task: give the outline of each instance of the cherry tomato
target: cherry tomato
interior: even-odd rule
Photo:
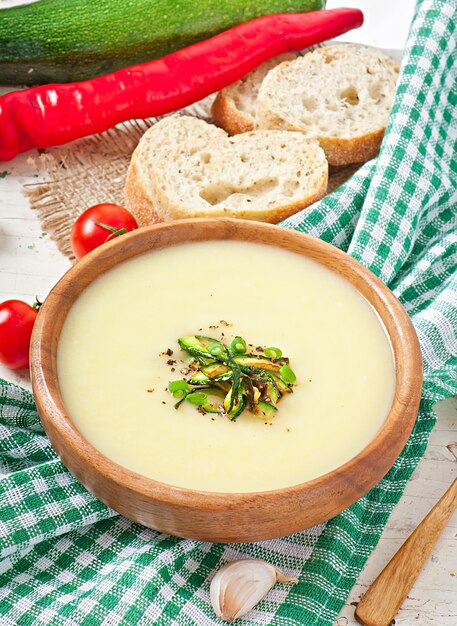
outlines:
[[[79,259],[86,254],[112,238],[138,228],[137,222],[134,216],[126,209],[119,205],[108,203],[103,203],[91,207],[82,213],[74,223],[71,234],[71,246],[76,259]]]
[[[35,320],[38,312],[28,304],[19,300],[9,300],[0,304],[0,362],[10,368],[15,369],[21,368],[29,366],[29,351],[32,332]]]

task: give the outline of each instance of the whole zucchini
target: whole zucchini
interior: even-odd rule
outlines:
[[[0,10],[0,84],[38,84],[50,82],[66,82],[91,78],[130,65],[163,56],[178,49],[214,35],[235,25],[269,13],[310,11],[323,8],[326,0],[76,0],[40,0],[31,4]]]

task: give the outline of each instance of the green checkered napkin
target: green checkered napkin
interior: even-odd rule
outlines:
[[[312,234],[348,251],[384,280],[391,287],[407,309],[419,335],[425,363],[425,379],[422,402],[415,429],[398,461],[384,479],[366,496],[327,524],[281,539],[251,544],[220,545],[175,538],[149,530],[116,515],[90,495],[66,470],[52,450],[42,431],[31,394],[4,381],[0,385],[0,604],[0,625],[7,626],[42,624],[48,626],[212,625],[218,623],[210,608],[208,590],[212,573],[224,563],[237,558],[260,557],[301,578],[296,586],[277,585],[240,625],[330,625],[333,621],[380,536],[389,515],[425,449],[428,436],[434,424],[433,403],[457,391],[457,216],[457,61],[456,42],[457,6],[455,1],[424,0],[418,4],[404,60],[397,95],[381,153],[335,193],[282,225]]]

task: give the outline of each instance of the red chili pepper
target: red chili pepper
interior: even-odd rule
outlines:
[[[364,16],[360,10],[344,8],[303,13],[268,15],[237,26],[211,38],[175,52],[162,58],[127,68],[84,82],[46,85],[9,93],[0,98],[0,160],[8,160],[31,148],[46,148],[106,130],[119,123],[131,119],[161,115],[189,105],[237,80],[270,58],[288,51],[297,51],[337,36],[362,25]]]

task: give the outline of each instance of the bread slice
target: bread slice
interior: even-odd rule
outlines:
[[[268,72],[282,62],[294,60],[298,55],[294,53],[285,53],[267,61],[241,79],[219,91],[212,105],[211,111],[214,122],[232,135],[254,130],[257,105],[257,97],[261,84]]]
[[[300,131],[310,138],[316,138],[325,152],[330,165],[343,165],[362,162],[374,157],[379,150],[393,100],[399,68],[395,62],[383,53],[373,49],[352,45],[339,44],[321,48],[290,62],[283,63],[270,71],[262,82],[257,101],[256,127],[262,129],[276,129]]]
[[[319,199],[326,193],[328,168],[324,153],[316,141],[309,140],[300,133],[267,130],[241,134],[231,138],[223,130],[196,118],[174,115],[161,120],[145,133],[132,157],[125,187],[126,205],[135,215],[141,225],[182,218],[228,216],[276,223]]]
[[[163,119],[150,128],[142,137],[132,156],[124,188],[125,205],[136,215],[140,225],[145,225],[169,220],[161,206],[165,200],[159,203],[158,197],[161,184],[158,179],[168,163],[177,158],[181,158],[188,153],[187,142],[190,137],[193,142],[192,150],[201,150],[209,142],[226,139],[225,131],[194,117],[174,115]]]

